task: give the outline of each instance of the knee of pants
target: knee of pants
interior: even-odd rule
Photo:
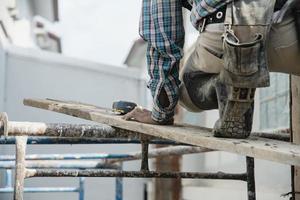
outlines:
[[[201,112],[204,110],[199,109],[192,101],[190,98],[190,97],[184,84],[185,83],[182,83],[179,88],[179,103],[182,107],[191,112]]]

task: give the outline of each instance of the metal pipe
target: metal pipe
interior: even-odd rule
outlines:
[[[115,200],[123,200],[123,178],[121,177],[116,177],[115,182],[116,183],[115,190]],[[120,170],[122,170],[123,166],[122,162],[121,164],[120,162]]]
[[[142,158],[142,153],[140,152],[131,152],[133,153],[123,154],[117,154],[99,153],[77,154],[36,154],[26,155],[25,157],[26,161],[33,160],[40,160],[38,161],[45,160],[80,160],[89,159],[87,160],[96,159],[113,159],[109,161],[108,162],[112,163],[124,161],[137,160]],[[176,146],[174,147],[167,147],[163,148],[153,149],[148,152],[148,156],[149,158],[153,158],[161,156],[173,156],[186,154],[201,153],[208,152],[213,150],[208,149],[199,147],[183,146]],[[1,156],[0,157],[0,169],[2,165],[2,161],[14,161],[16,156],[12,155],[3,155]]]
[[[15,172],[15,176],[14,195],[14,200],[23,200],[24,181],[26,175],[25,160],[26,149],[27,137],[23,137],[25,136],[21,137],[17,137],[16,142],[16,164],[15,168],[16,168]]]
[[[139,178],[177,178],[200,179],[215,179],[234,180],[247,181],[247,173],[233,174],[220,172],[214,173],[203,173],[181,172],[166,172],[144,171],[123,171],[101,170],[97,169],[89,170],[65,170],[61,169],[57,170],[51,169],[28,169],[26,173],[26,178],[33,177],[116,177]]]
[[[8,133],[9,136],[39,136],[62,137],[78,137],[83,138],[81,137],[94,138],[132,138],[139,139],[139,133],[123,129],[113,128],[107,125],[99,125],[77,124],[55,123],[31,122],[23,122],[9,121],[7,125]],[[3,122],[0,122],[0,135],[3,135]]]
[[[57,192],[78,192],[78,188],[68,187],[61,187],[57,188],[47,187],[25,187],[24,189],[24,193],[39,193],[48,192],[52,193]],[[14,188],[12,187],[6,187],[4,188],[0,188],[0,193],[10,193],[14,192]]]
[[[34,160],[36,161],[25,161],[25,167],[28,168],[33,168],[38,169],[36,168],[42,169],[46,168],[51,169],[49,168],[70,169],[95,169],[99,168],[104,169],[118,169],[119,166],[117,164],[113,164],[107,163],[104,161],[40,161]],[[15,162],[13,161],[3,161],[1,162],[0,163],[0,169],[11,169],[15,168]]]
[[[30,136],[28,138],[27,144],[33,145],[38,144],[38,145],[51,144],[139,144],[141,143],[139,139],[117,138],[80,138],[50,137],[40,136],[42,137]],[[159,139],[151,139],[153,140],[149,140],[149,144],[153,144],[172,145],[185,145],[187,144],[175,142],[169,140]],[[7,137],[0,137],[0,144],[7,144],[5,145],[15,144],[15,138],[14,136],[11,136]],[[186,145],[189,146],[191,145]]]
[[[25,159],[28,161],[29,160],[83,160],[102,159],[119,159],[131,157],[133,155],[127,154],[117,154],[99,153],[91,153],[87,154],[36,154],[26,155]],[[13,155],[3,155],[1,156],[0,157],[0,164],[1,162],[2,161],[13,161],[15,160],[15,156]],[[0,165],[1,167],[1,163]]]
[[[121,177],[116,177],[115,181],[116,185],[115,190],[115,200],[123,200],[123,178]]]
[[[21,122],[9,121],[7,125],[8,135],[13,136],[46,136],[55,137],[90,138],[115,138],[140,139],[140,133],[123,129],[115,128],[105,125],[98,125],[76,124],[54,123],[32,122]],[[252,133],[252,136],[256,136],[266,138],[281,140],[288,141],[290,129],[280,129],[269,133],[263,132],[256,132]],[[0,122],[0,135],[4,135],[3,128],[3,122]],[[149,137],[153,139],[155,137]]]
[[[84,195],[85,187],[84,189],[85,183],[85,178],[84,177],[80,177],[79,180],[79,186],[78,191],[79,189],[78,193],[79,191],[79,200],[84,200]]]
[[[247,173],[247,182],[248,196],[248,200],[256,200],[256,196],[255,183],[255,177],[254,162],[254,158],[248,157],[246,157]]]
[[[148,156],[149,143],[148,142],[146,138],[142,138],[145,136],[142,136],[141,139],[142,142],[141,143],[141,170],[144,171],[149,171]]]

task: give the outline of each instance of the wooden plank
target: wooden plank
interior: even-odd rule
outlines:
[[[251,137],[247,139],[240,139],[218,138],[212,136],[211,129],[184,124],[178,124],[171,126],[165,126],[145,124],[132,121],[126,121],[115,115],[111,111],[96,106],[72,102],[52,100],[46,99],[47,100],[33,99],[25,99],[23,104],[30,106],[70,115],[76,117],[97,122],[124,129],[167,139],[216,150],[225,151],[238,154],[277,162],[292,165],[300,166],[300,146],[286,142],[256,137]]]
[[[300,77],[298,76],[291,76],[291,124],[292,136],[292,140],[294,144],[300,144]],[[293,172],[293,178],[292,176],[293,181],[293,185],[294,197],[295,200],[300,200],[300,167],[296,166],[292,168]]]

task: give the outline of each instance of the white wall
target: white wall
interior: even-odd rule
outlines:
[[[41,51],[29,49],[24,49],[12,46],[8,46],[5,51],[0,50],[0,62],[1,78],[0,89],[1,93],[0,100],[3,101],[3,111],[7,112],[10,120],[23,121],[31,121],[85,123],[90,122],[59,114],[28,107],[22,106],[22,100],[29,97],[36,98],[52,98],[79,101],[93,104],[105,107],[110,107],[113,101],[122,99],[136,102],[143,105],[147,105],[146,98],[145,81],[138,70],[134,69],[128,69],[102,64],[98,64],[72,58],[68,58],[57,54]],[[27,153],[62,153],[71,152],[76,153],[103,152],[122,153],[130,151],[136,151],[141,148],[137,145],[49,145],[45,146],[29,146]],[[114,178],[87,178],[85,197],[89,200],[99,199],[103,200],[110,200],[114,199]],[[25,186],[76,186],[79,182],[74,178],[36,178],[26,180]],[[142,199],[143,189],[143,179],[125,179],[124,191],[125,199],[138,200]],[[54,199],[58,200],[71,199],[77,199],[77,194],[26,194],[25,199],[35,200],[42,199]],[[139,169],[139,162],[131,162],[125,165],[125,169]],[[13,153],[14,146],[6,147],[0,147],[1,153]],[[0,199],[8,199],[7,195],[1,195]]]

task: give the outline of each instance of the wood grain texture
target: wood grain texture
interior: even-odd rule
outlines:
[[[41,99],[25,99],[23,104],[30,106],[65,114],[84,119],[109,125],[115,127],[140,133],[172,140],[206,148],[224,151],[271,161],[292,165],[300,166],[300,146],[291,143],[257,137],[251,137],[247,139],[240,139],[218,138],[212,136],[211,129],[185,124],[178,124],[171,126],[150,125],[131,121],[126,121],[120,118],[122,117],[116,115],[107,109],[91,105],[78,103],[76,102],[52,100],[48,99],[43,100]]]

